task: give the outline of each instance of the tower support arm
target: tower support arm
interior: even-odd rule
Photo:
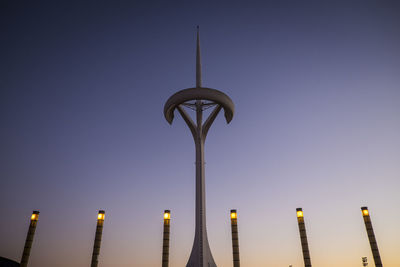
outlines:
[[[224,110],[226,121],[228,123],[232,120],[234,113],[234,105],[231,99],[227,95],[222,92],[215,89],[202,87],[200,88],[190,88],[182,90],[174,94],[169,98],[165,104],[164,109],[164,115],[167,122],[171,124],[173,120],[174,116],[174,111],[176,107],[188,101],[197,100],[206,100],[211,101],[217,104],[221,105]]]
[[[187,113],[182,107],[181,105],[178,105],[177,108],[182,117],[188,126],[192,134],[194,139],[196,139],[197,134],[196,133],[196,126],[192,119],[190,117]]]
[[[204,123],[202,129],[202,137],[204,141],[210,128],[215,119],[222,108],[222,106],[218,104],[214,109],[207,119]]]

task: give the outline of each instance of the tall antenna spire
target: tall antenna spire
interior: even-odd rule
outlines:
[[[202,86],[201,81],[201,64],[200,49],[200,45],[199,30],[199,26],[197,26],[197,41],[196,66],[196,87],[199,88]]]

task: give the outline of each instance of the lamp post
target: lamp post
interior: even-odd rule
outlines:
[[[98,258],[99,256],[101,243],[102,235],[103,228],[105,216],[105,211],[103,210],[99,210],[97,217],[97,224],[95,238],[93,249],[91,265],[91,267],[97,267],[98,265]]]
[[[22,267],[26,267],[28,264],[28,262],[32,245],[35,232],[39,216],[39,211],[33,211],[31,216],[30,223],[27,235],[23,252],[20,265]]]
[[[171,220],[170,210],[165,210],[164,213],[164,220],[163,239],[163,244],[162,263],[162,267],[168,267],[169,263],[169,250],[170,230],[170,218]]]
[[[366,229],[371,248],[375,264],[376,267],[381,267],[383,266],[381,260],[379,251],[375,236],[372,225],[369,212],[368,207],[361,207],[361,209]]]
[[[233,208],[230,212],[231,222],[232,240],[233,258],[233,266],[236,267],[240,267],[239,248],[238,234],[237,217],[237,211],[234,209]]]
[[[299,229],[300,237],[301,241],[302,249],[303,254],[304,262],[305,267],[310,267],[312,266],[311,263],[310,255],[308,245],[306,230],[304,220],[304,215],[302,209],[303,208],[297,208],[296,211]]]

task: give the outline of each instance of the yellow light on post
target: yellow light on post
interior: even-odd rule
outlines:
[[[104,210],[100,210],[98,213],[97,219],[100,220],[104,220],[105,218],[105,211]]]
[[[171,218],[170,215],[170,210],[165,210],[164,213],[164,218],[165,220],[169,220]]]
[[[236,210],[231,210],[231,219],[237,219],[237,214]]]
[[[31,221],[37,221],[39,216],[39,212],[38,211],[34,211],[31,216]]]
[[[299,218],[303,217],[303,211],[301,210],[297,210],[297,217]]]
[[[367,207],[362,207],[362,212],[363,216],[369,216],[369,212]]]

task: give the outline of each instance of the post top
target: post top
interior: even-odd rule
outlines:
[[[365,216],[369,216],[369,211],[367,207],[361,207],[362,215]]]
[[[165,209],[164,214],[163,218],[164,216],[164,220],[170,220],[171,218],[170,210],[166,210]]]
[[[302,211],[302,208],[296,208],[296,211]]]

